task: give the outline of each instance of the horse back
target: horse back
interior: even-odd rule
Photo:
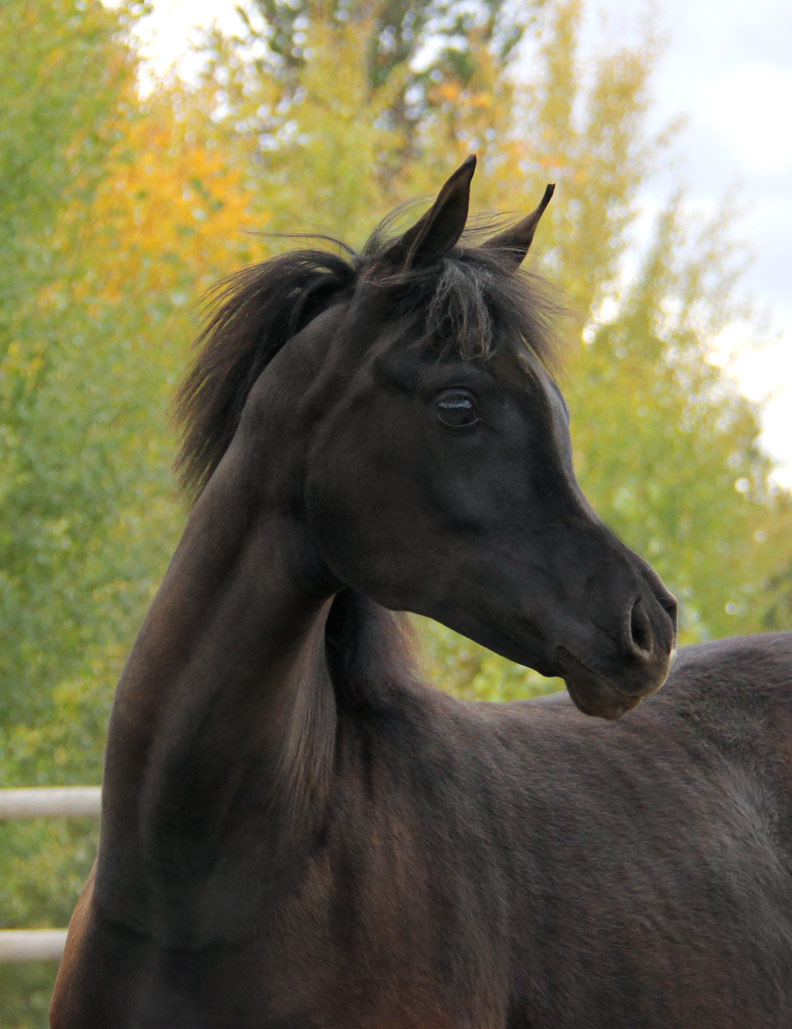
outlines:
[[[735,768],[740,768],[762,785],[762,791],[778,810],[779,819],[792,803],[792,633],[777,633],[722,639],[683,648],[666,686],[657,699],[664,710],[677,711],[680,718],[687,721]],[[790,836],[781,836],[789,843]]]

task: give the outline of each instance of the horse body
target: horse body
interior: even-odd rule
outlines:
[[[785,634],[685,648],[662,694],[621,721],[604,726],[582,716],[567,699],[497,705],[463,703],[418,686],[404,683],[379,704],[339,714],[332,787],[316,818],[312,838],[296,864],[270,870],[273,897],[256,900],[263,876],[245,881],[252,904],[233,941],[197,937],[189,948],[116,922],[94,896],[80,966],[86,1006],[70,1024],[151,1026],[635,1026],[787,1026],[792,1018],[789,956],[792,952],[792,806],[790,802],[792,718],[792,637]],[[177,927],[212,894],[212,868],[202,867],[198,886],[185,890]]]
[[[601,526],[573,479],[563,398],[541,362],[540,325],[532,322],[533,350],[509,335],[518,294],[498,285],[527,249],[543,207],[495,242],[495,253],[449,258],[464,224],[472,165],[465,163],[418,225],[374,257],[362,274],[302,256],[282,281],[269,270],[244,281],[213,324],[226,346],[209,346],[186,395],[196,418],[188,462],[201,488],[185,533],[124,670],[110,721],[99,856],[72,921],[52,1007],[52,1026],[460,1027],[529,1026],[788,1026],[792,1021],[792,636],[757,637],[685,650],[662,693],[617,722],[666,679],[675,638],[675,603],[651,569]],[[420,684],[413,673],[399,617],[388,608],[430,614],[512,658],[567,678],[570,700],[497,705],[462,703]],[[420,346],[419,329],[471,338],[492,317],[509,344],[487,356]],[[279,293],[286,298],[265,327],[250,315]],[[405,314],[405,285],[425,298]],[[457,292],[474,275],[473,300]]]

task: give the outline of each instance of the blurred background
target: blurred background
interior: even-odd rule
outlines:
[[[199,322],[201,293],[223,274],[283,249],[277,232],[328,232],[360,247],[379,218],[407,198],[430,196],[469,152],[479,153],[473,208],[522,214],[535,206],[547,181],[557,182],[556,196],[543,219],[529,267],[557,282],[569,314],[558,326],[567,343],[564,375],[580,482],[603,519],[654,566],[681,601],[683,642],[791,626],[792,620],[792,307],[785,292],[790,253],[792,143],[784,126],[792,85],[789,14],[772,0],[760,0],[744,10],[727,4],[669,2],[660,10],[597,0],[266,0],[100,4],[97,0],[3,0],[0,15],[0,663],[0,786],[99,784],[106,721],[119,669],[178,538],[186,513],[170,469],[176,445],[167,407],[187,364]],[[0,928],[65,926],[95,853],[97,824],[80,820],[0,822]],[[434,625],[420,624],[427,675],[461,697],[511,700],[560,687]],[[0,965],[0,1026],[44,1027],[54,964]]]

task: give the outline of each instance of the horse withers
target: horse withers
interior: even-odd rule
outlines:
[[[178,401],[185,431],[180,468],[195,501],[185,532],[122,673],[109,726],[99,854],[74,914],[52,1004],[52,1027],[292,1027],[477,1027],[779,1027],[792,1026],[792,636],[779,634],[685,648],[661,693],[675,653],[677,605],[654,572],[599,522],[574,480],[566,405],[553,376],[552,311],[539,282],[518,270],[553,189],[523,222],[478,243],[463,235],[475,162],[469,158],[447,181],[431,208],[401,237],[377,233],[360,254],[298,250],[242,272],[226,284]],[[401,610],[431,616],[513,660],[566,680],[569,695],[543,703],[466,704],[417,681]]]

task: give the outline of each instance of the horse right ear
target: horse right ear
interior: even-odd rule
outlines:
[[[520,222],[486,241],[482,246],[486,249],[499,251],[515,269],[519,266],[525,257],[531,245],[535,231],[540,219],[551,199],[555,188],[555,184],[549,184],[537,208]]]
[[[406,271],[419,264],[428,264],[439,260],[448,254],[458,242],[467,221],[469,206],[470,185],[476,166],[476,156],[471,154],[463,163],[446,181],[431,208],[408,230],[385,251],[382,258],[383,263]]]

